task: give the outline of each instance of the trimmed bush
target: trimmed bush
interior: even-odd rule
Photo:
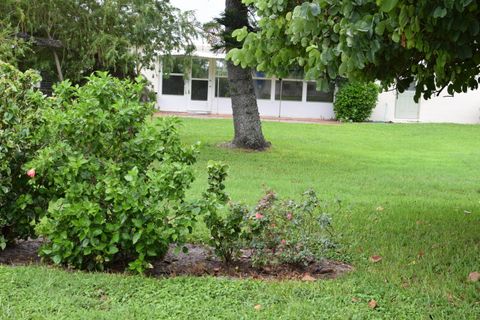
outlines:
[[[47,190],[51,200],[46,214],[36,227],[37,233],[48,241],[40,249],[40,255],[56,263],[89,270],[101,270],[113,264],[128,264],[128,268],[137,272],[142,272],[151,266],[150,262],[165,255],[171,242],[180,243],[192,230],[196,214],[200,213],[200,207],[185,202],[185,192],[194,179],[192,166],[196,160],[196,146],[183,147],[177,130],[178,120],[174,118],[151,119],[154,105],[140,102],[145,83],[140,80],[133,82],[113,78],[104,73],[98,73],[88,78],[84,86],[73,86],[67,81],[56,86],[43,115],[45,123],[41,133],[44,146],[33,160],[25,166],[25,170],[35,169],[36,175],[31,181],[34,186]]]
[[[348,122],[365,122],[370,116],[377,103],[379,91],[379,87],[373,83],[348,83],[340,88],[335,97],[334,110],[337,120]]]
[[[34,136],[41,123],[39,112],[45,102],[45,97],[33,86],[42,79],[36,72],[32,71],[21,72],[11,65],[0,61],[0,250],[4,249],[7,244],[17,239],[24,239],[34,236],[33,227],[45,204],[40,194],[42,190],[34,190],[27,184],[30,178],[22,167],[25,163],[31,159],[37,148],[38,143]],[[30,176],[34,175],[35,171],[31,171]]]

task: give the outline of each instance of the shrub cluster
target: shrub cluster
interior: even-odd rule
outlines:
[[[379,91],[379,87],[373,83],[347,83],[339,89],[335,97],[334,106],[334,110],[337,120],[348,122],[365,122],[370,116],[377,103]]]
[[[304,193],[303,201],[299,203],[293,200],[280,200],[274,192],[270,191],[261,199],[256,207],[252,211],[243,205],[230,203],[223,215],[218,213],[218,209],[212,208],[206,216],[205,221],[211,235],[211,244],[215,249],[216,254],[227,264],[238,257],[241,248],[251,249],[253,266],[272,266],[285,264],[300,265],[307,265],[324,257],[328,251],[336,247],[333,238],[332,219],[329,213],[329,206],[324,202],[320,201],[314,191],[310,190]],[[214,165],[210,168],[217,173],[213,176],[219,177],[223,175],[225,167]],[[218,207],[222,202],[214,202]]]
[[[33,227],[44,204],[42,197],[28,186],[28,178],[22,167],[32,157],[38,146],[38,142],[35,135],[41,123],[39,114],[43,105],[44,99],[41,93],[35,90],[34,85],[40,81],[40,77],[36,72],[30,71],[23,73],[19,71],[11,65],[0,61],[0,249],[4,249],[8,243],[18,238],[26,238],[33,235]]]
[[[242,248],[252,249],[254,265],[291,263],[306,264],[321,257],[332,245],[330,238],[330,218],[313,191],[306,192],[304,202],[280,201],[273,192],[268,193],[252,211],[243,205],[232,203],[225,191],[226,165],[216,162],[208,163],[208,187],[200,200],[186,201],[186,191],[194,180],[193,165],[196,161],[197,146],[183,146],[177,130],[178,120],[174,118],[163,118],[152,121],[153,105],[142,101],[145,84],[140,78],[133,82],[114,78],[105,73],[98,73],[87,78],[84,86],[78,86],[66,81],[55,86],[53,97],[47,98],[33,87],[40,79],[37,74],[30,71],[23,73],[8,64],[0,63],[0,241],[0,250],[15,239],[40,236],[45,240],[39,252],[41,256],[55,263],[88,270],[102,270],[113,265],[123,265],[136,272],[140,273],[151,267],[152,261],[163,257],[172,243],[182,244],[191,232],[199,216],[203,216],[211,235],[211,244],[217,253],[227,264],[237,258]]]
[[[25,169],[35,170],[36,174],[32,181],[34,186],[48,190],[51,201],[47,211],[36,228],[38,234],[48,240],[39,253],[57,263],[61,263],[84,269],[101,270],[107,265],[119,261],[129,261],[129,269],[141,272],[148,268],[152,259],[161,257],[166,253],[171,242],[179,242],[192,230],[194,218],[191,206],[185,204],[185,191],[194,179],[192,165],[195,161],[195,147],[183,148],[176,129],[177,119],[165,118],[150,122],[154,106],[140,102],[144,86],[143,81],[131,82],[113,78],[104,73],[99,73],[88,78],[84,86],[73,86],[67,81],[57,86],[43,113],[45,124],[42,129],[43,145],[33,160],[26,165]]]

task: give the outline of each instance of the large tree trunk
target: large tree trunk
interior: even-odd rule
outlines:
[[[243,69],[239,66],[235,66],[229,61],[227,65],[229,83],[231,98],[233,115],[234,131],[234,138],[232,142],[233,145],[240,148],[245,148],[258,150],[262,150],[268,147],[269,143],[265,141],[262,131],[261,123],[257,103],[256,97],[253,85],[252,72],[250,68]]]
[[[231,144],[236,147],[258,150],[264,150],[271,144],[265,140],[262,131],[261,122],[255,93],[253,85],[252,70],[249,68],[244,69],[228,61],[227,65],[229,85],[231,97],[233,115],[234,131],[234,138]],[[229,22],[225,27],[226,33],[228,34],[244,26],[248,26],[248,11],[245,5],[239,0],[226,0],[226,16],[230,17]]]

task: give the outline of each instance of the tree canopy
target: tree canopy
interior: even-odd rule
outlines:
[[[293,68],[303,67],[307,79],[317,80],[319,89],[327,91],[330,82],[340,76],[355,80],[367,81],[380,80],[385,88],[395,85],[402,92],[414,80],[417,84],[416,100],[422,95],[426,98],[445,89],[451,94],[477,88],[480,60],[480,10],[477,1],[468,0],[280,0],[242,0],[247,4],[254,4],[257,13],[259,30],[252,32],[243,29],[236,31],[235,36],[244,42],[243,48],[231,51],[229,56],[235,63],[244,66],[255,66],[261,71],[284,77]]]
[[[35,39],[55,40],[61,44],[61,48],[53,48],[46,46],[33,46],[35,53],[22,60],[20,65],[49,72],[63,71],[65,77],[75,82],[97,70],[108,70],[115,75],[123,77],[137,75],[142,68],[150,68],[159,54],[169,55],[173,50],[183,50],[188,52],[193,46],[193,40],[197,34],[196,24],[190,12],[182,12],[171,5],[168,0],[107,0],[103,1],[93,0],[35,0],[2,0],[0,4],[0,19],[4,25],[8,25],[15,30],[10,36],[27,35],[35,44]]]

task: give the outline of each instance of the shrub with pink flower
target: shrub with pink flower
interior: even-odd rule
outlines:
[[[27,176],[31,177],[29,178],[34,178],[36,176],[36,172],[34,168],[31,169],[27,171]]]
[[[327,213],[329,208],[324,202],[320,201],[314,191],[308,191],[304,193],[304,200],[300,203],[293,200],[279,200],[275,193],[270,191],[261,199],[249,219],[246,219],[245,235],[248,239],[247,243],[252,250],[252,263],[257,266],[287,264],[295,264],[306,265],[322,258],[327,251],[335,247],[332,240],[331,218]]]

